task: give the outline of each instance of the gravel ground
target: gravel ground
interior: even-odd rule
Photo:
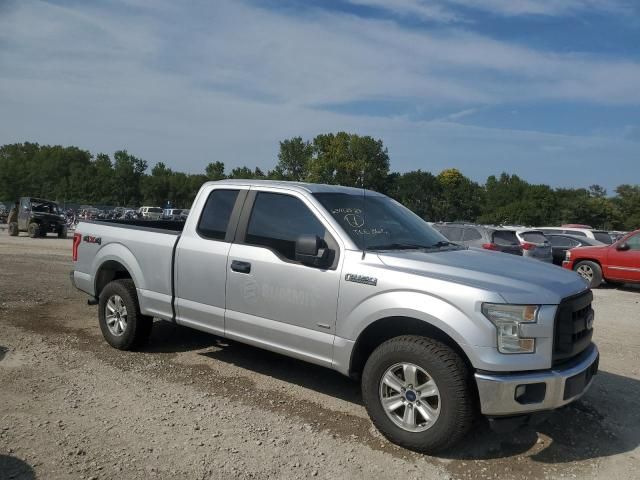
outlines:
[[[149,346],[140,352],[121,352],[107,346],[101,337],[95,309],[69,283],[71,240],[47,239],[13,238],[0,232],[0,478],[92,479],[117,478],[302,478],[518,478],[591,478],[640,479],[640,288],[595,290],[596,340],[601,350],[601,371],[583,399],[554,414],[544,424],[500,436],[490,431],[485,421],[479,421],[475,432],[452,452],[436,457],[419,455],[391,445],[373,430],[362,405],[358,385],[335,372],[164,322],[156,322]]]

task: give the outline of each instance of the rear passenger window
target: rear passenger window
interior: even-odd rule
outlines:
[[[448,240],[453,241],[462,241],[462,229],[461,227],[446,225],[440,225],[436,227]]]
[[[554,236],[550,236],[548,237],[550,242],[553,247],[570,247],[571,245],[571,241],[570,239],[566,237]]]
[[[533,232],[523,232],[521,235],[524,241],[536,244],[544,244],[547,239],[541,232],[535,232],[531,231]]]
[[[238,190],[216,189],[210,193],[200,218],[197,230],[199,234],[206,238],[218,240],[224,240],[226,235],[230,217],[236,201],[239,192]]]
[[[464,231],[463,241],[469,241],[478,240],[482,238],[482,236],[478,229],[472,227],[470,228],[466,228]]]
[[[295,260],[295,243],[298,237],[303,234],[314,235],[324,238],[326,231],[323,225],[302,201],[295,197],[288,195],[265,192],[259,192],[256,197],[247,229],[246,243],[270,248],[289,260]]]
[[[494,231],[492,236],[494,244],[505,246],[519,245],[520,243],[514,231]]]

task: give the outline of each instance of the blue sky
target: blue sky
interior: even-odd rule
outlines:
[[[167,0],[53,1],[7,0],[0,2],[0,143],[28,141],[77,145],[97,153],[125,148],[151,163],[162,161],[175,169],[200,173],[208,162],[221,160],[230,168],[242,165],[270,168],[275,164],[279,141],[297,135],[310,138],[319,133],[342,130],[381,138],[390,151],[392,170],[440,170],[454,166],[481,183],[490,175],[506,171],[536,182],[560,186],[603,185],[611,191],[620,183],[640,183],[640,1],[628,0],[228,0],[177,2]]]

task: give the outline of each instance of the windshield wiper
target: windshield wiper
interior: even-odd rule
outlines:
[[[424,245],[413,244],[405,243],[392,243],[388,244],[371,246],[367,246],[367,250],[391,250],[412,249],[422,249],[431,248],[430,246]]]
[[[439,241],[429,247],[432,248],[438,248],[450,246],[457,246],[459,245],[452,242],[446,241]]]

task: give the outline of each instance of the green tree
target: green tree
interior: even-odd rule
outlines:
[[[215,161],[217,162],[210,163],[206,166],[205,171],[206,175],[208,179],[214,181],[221,180],[226,178],[225,171],[225,164],[219,161]]]
[[[133,205],[139,205],[142,199],[141,188],[142,178],[147,168],[147,162],[132,155],[128,154],[126,150],[119,150],[114,153],[114,189],[116,202],[120,205],[124,206]]]
[[[381,140],[376,140],[369,136],[361,136],[344,132],[339,132],[335,134],[322,134],[315,137],[313,141],[314,156],[309,165],[308,181],[314,182],[352,186],[360,186],[377,191],[383,191],[387,185],[387,178],[389,171],[389,159],[388,152]]]
[[[280,148],[278,156],[278,162],[274,170],[269,176],[284,180],[299,181],[303,181],[307,178],[309,166],[313,155],[313,146],[307,141],[303,141],[302,137],[295,137],[280,142]]]
[[[407,207],[422,218],[430,220],[435,219],[437,212],[437,203],[442,194],[442,190],[441,185],[434,175],[429,172],[418,170],[401,174],[390,175],[391,179],[387,194]]]
[[[434,207],[435,212],[434,219],[448,221],[473,221],[479,216],[483,193],[482,188],[475,182],[466,177],[457,169],[452,168],[444,170],[438,174],[437,179],[440,186],[441,195],[438,198]]]
[[[640,228],[640,185],[634,185],[624,184],[616,187],[616,192],[617,196],[613,199],[613,202],[616,206],[619,212],[620,218],[618,227],[631,231]]]

